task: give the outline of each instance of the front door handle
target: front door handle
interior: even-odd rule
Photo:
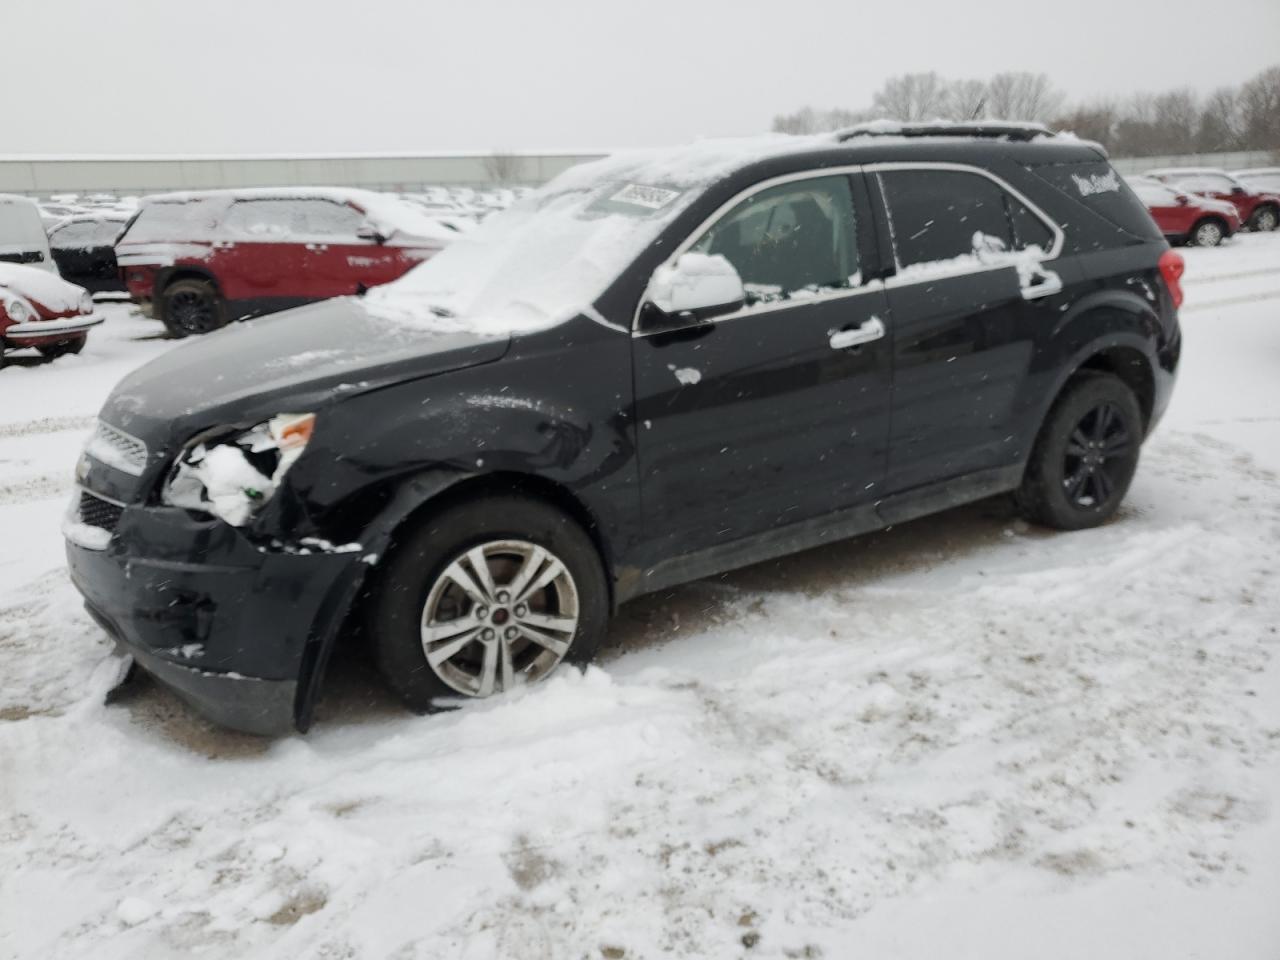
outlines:
[[[886,332],[885,324],[877,317],[873,316],[858,327],[854,328],[835,331],[831,333],[829,342],[832,349],[841,350],[847,349],[877,340],[883,337]]]

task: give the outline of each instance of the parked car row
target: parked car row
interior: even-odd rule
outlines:
[[[39,202],[20,196],[0,195],[0,265],[6,265],[0,301],[0,352],[34,346],[48,357],[81,350],[90,324],[71,324],[63,307],[66,300],[91,303],[90,295],[126,295],[153,311],[175,337],[204,333],[233,321],[340,295],[357,294],[399,277],[518,194],[514,191],[466,194],[466,201],[445,190],[399,195],[340,188],[271,188],[178,193],[128,199],[62,196]],[[23,324],[58,319],[60,336],[50,340],[30,335]],[[51,275],[67,282],[55,292]]]
[[[1128,178],[1130,185],[1141,199],[1170,243],[1203,246],[1217,246],[1242,228],[1262,232],[1275,231],[1280,223],[1280,168],[1259,168],[1231,173],[1217,168],[1185,167],[1155,169],[1142,176]]]

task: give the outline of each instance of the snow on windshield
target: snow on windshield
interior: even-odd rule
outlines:
[[[608,286],[711,183],[744,164],[766,157],[826,145],[825,139],[778,135],[748,139],[704,141],[678,150],[628,152],[570,169],[508,210],[493,217],[396,282],[375,289],[365,296],[365,304],[373,316],[440,329],[466,329],[493,333],[535,329],[561,322],[591,305]]]

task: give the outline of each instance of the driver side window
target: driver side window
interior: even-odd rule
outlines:
[[[724,256],[736,269],[743,282],[749,304],[796,299],[826,291],[852,288],[861,284],[852,197],[846,176],[829,176],[782,184],[757,192],[737,205],[706,231],[691,249],[697,253]]]

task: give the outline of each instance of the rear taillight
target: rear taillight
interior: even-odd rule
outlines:
[[[1180,282],[1185,269],[1184,257],[1179,253],[1171,249],[1163,253],[1158,262],[1159,269],[1169,291],[1175,308],[1179,308],[1183,304],[1184,296]]]

